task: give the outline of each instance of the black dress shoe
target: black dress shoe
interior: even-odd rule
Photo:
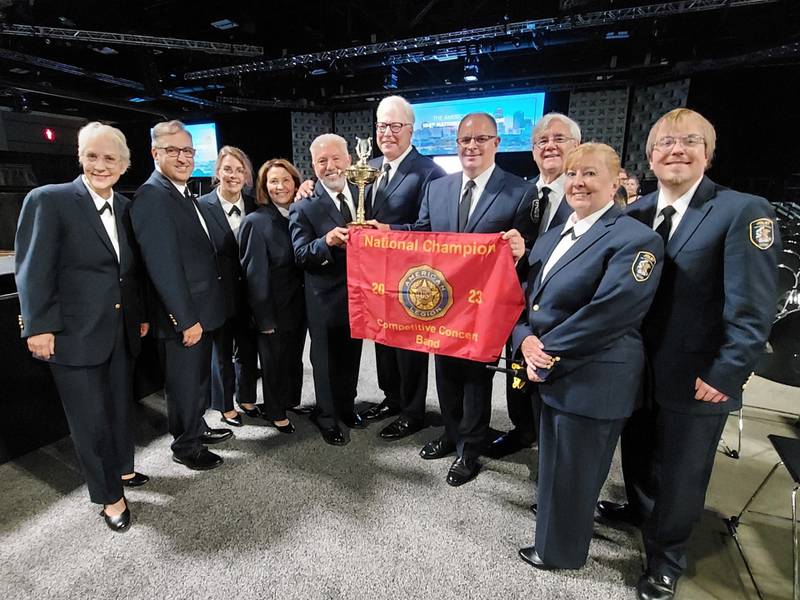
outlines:
[[[452,453],[455,452],[455,446],[447,440],[441,439],[430,441],[424,445],[420,452],[420,456],[426,460],[443,458]]]
[[[350,429],[363,429],[367,427],[367,424],[359,414],[354,412],[350,415],[345,416],[341,418],[342,422]]]
[[[379,434],[381,438],[391,440],[401,439],[420,431],[423,427],[423,423],[416,421],[406,419],[402,417],[397,419],[384,428]]]
[[[533,443],[525,443],[515,436],[510,433],[506,433],[500,435],[488,445],[487,451],[487,455],[493,458],[501,458],[531,447]]]
[[[677,581],[676,578],[664,575],[656,576],[646,572],[641,577],[637,585],[637,598],[640,600],[670,600],[674,598]]]
[[[150,478],[142,473],[134,472],[134,477],[126,479],[123,477],[122,482],[123,486],[128,487],[138,487],[143,485],[149,482]]]
[[[269,426],[276,429],[280,432],[286,434],[290,434],[295,432],[295,428],[291,422],[287,423],[289,424],[279,426],[273,421],[267,421]]]
[[[481,465],[478,459],[458,457],[452,464],[449,470],[446,480],[448,484],[455,487],[460,486],[466,483],[476,476],[480,470]]]
[[[208,428],[204,434],[200,436],[200,442],[203,444],[214,444],[222,442],[232,437],[232,431],[228,429],[218,429]]]
[[[196,470],[200,471],[213,469],[219,466],[223,463],[223,459],[218,455],[211,452],[206,447],[201,447],[198,451],[193,454],[184,456],[173,455],[173,461],[183,465],[192,470]]]
[[[250,409],[245,408],[240,403],[239,408],[245,415],[251,418],[261,418],[263,415],[259,405],[254,405],[254,408]]]
[[[523,548],[518,551],[518,554],[522,560],[534,567],[541,570],[551,570],[554,568],[545,564],[538,554],[534,546],[533,546]]]
[[[131,514],[129,508],[126,506],[125,510],[120,515],[114,516],[109,516],[104,509],[100,511],[100,515],[104,517],[105,524],[113,531],[126,531],[130,524]]]
[[[609,523],[623,523],[637,527],[641,527],[642,520],[639,516],[635,514],[629,503],[622,504],[609,501],[599,501],[596,506],[598,515],[598,521]]]
[[[312,407],[300,406],[295,407],[289,407],[287,410],[297,415],[307,415],[312,413],[314,409]]]
[[[228,417],[221,413],[220,421],[229,425],[237,427],[241,427],[243,425],[242,421],[242,417],[239,413],[234,417]]]
[[[380,420],[399,414],[400,410],[398,408],[391,406],[384,401],[365,410],[360,413],[361,417],[367,421]]]
[[[347,444],[347,442],[338,426],[335,425],[328,428],[320,428],[321,434],[324,441],[330,445],[343,446]]]

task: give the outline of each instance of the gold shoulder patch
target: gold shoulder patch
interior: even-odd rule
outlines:
[[[634,279],[638,282],[644,282],[648,280],[656,263],[656,257],[651,253],[647,251],[639,251],[634,260],[631,269]]]
[[[774,226],[773,221],[769,218],[761,218],[753,221],[749,224],[749,237],[752,244],[761,250],[765,250],[771,247],[774,241]]]

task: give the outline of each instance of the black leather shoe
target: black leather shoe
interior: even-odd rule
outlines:
[[[455,487],[460,486],[466,483],[476,476],[480,470],[481,466],[480,462],[476,459],[458,457],[452,464],[449,470],[446,480],[448,484]]]
[[[365,410],[360,413],[362,418],[367,421],[375,421],[384,419],[399,414],[400,410],[398,408],[390,406],[386,401],[384,401]]]
[[[220,421],[229,425],[237,427],[241,427],[243,425],[242,421],[242,417],[239,413],[234,417],[226,417],[222,412]]]
[[[500,435],[488,445],[487,452],[488,457],[499,459],[531,447],[533,443],[527,444],[519,440],[519,438],[510,433],[506,433]]]
[[[363,429],[367,427],[367,424],[359,414],[354,412],[350,415],[344,416],[340,419],[348,428],[353,429]]]
[[[233,434],[231,430],[222,428],[223,429],[218,429],[208,428],[204,434],[200,436],[200,442],[203,444],[214,444],[223,442],[232,437]]]
[[[268,425],[276,429],[280,432],[286,434],[290,434],[295,432],[295,428],[291,422],[286,425],[279,426],[273,421],[267,421]]]
[[[314,409],[312,407],[300,406],[295,407],[289,407],[287,410],[297,415],[307,415],[312,413]]]
[[[384,428],[379,434],[382,439],[392,440],[401,439],[411,435],[419,431],[423,428],[423,424],[419,422],[406,419],[402,417],[397,419]]]
[[[534,546],[532,546],[523,548],[518,551],[518,554],[523,561],[536,568],[542,570],[551,570],[554,568],[544,563],[544,561],[539,556]]]
[[[322,428],[320,429],[323,440],[330,445],[339,446],[343,446],[347,444],[347,442],[338,426],[335,425],[328,428]]]
[[[207,448],[203,447],[195,453],[191,455],[183,456],[173,455],[173,461],[183,465],[192,470],[196,470],[200,471],[213,469],[219,466],[223,463],[223,459],[218,455],[210,452]]]
[[[245,408],[240,403],[239,408],[245,415],[251,418],[261,418],[263,415],[259,405],[254,405],[254,408],[250,409]]]
[[[100,515],[104,517],[105,524],[113,531],[119,531],[119,532],[127,530],[130,524],[131,514],[129,508],[126,506],[125,510],[120,515],[112,516],[107,515],[104,509],[100,511]]]
[[[646,572],[641,577],[637,585],[637,598],[640,600],[670,600],[674,598],[677,581],[676,578],[664,575],[656,576]]]
[[[138,487],[143,485],[149,482],[150,478],[142,473],[134,472],[134,476],[132,478],[124,479],[123,477],[122,482],[123,486],[128,487]]]
[[[637,527],[641,526],[641,518],[634,514],[630,504],[626,503],[622,504],[609,501],[599,501],[596,506],[598,515],[598,521],[609,523],[623,523]]]
[[[440,438],[429,442],[424,445],[420,452],[420,456],[426,460],[443,458],[452,453],[455,452],[455,446],[448,441]]]

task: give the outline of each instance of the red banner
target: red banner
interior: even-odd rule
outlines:
[[[474,234],[380,231],[370,229],[351,229],[347,250],[348,291],[351,334],[354,338],[371,339],[384,345],[492,363],[501,354],[505,343],[524,306],[524,297],[515,271],[514,262],[508,242],[502,240],[500,234]]]

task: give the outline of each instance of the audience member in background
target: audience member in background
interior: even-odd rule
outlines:
[[[618,185],[619,156],[606,144],[584,143],[566,155],[566,200],[574,211],[563,226],[549,231],[538,239],[530,254],[525,319],[513,332],[514,347],[522,351],[532,389],[541,406],[538,481],[538,512],[534,545],[520,550],[521,558],[538,569],[576,569],[584,566],[593,530],[595,504],[608,473],[623,424],[634,408],[644,370],[644,350],[639,328],[655,293],[661,270],[663,242],[650,228],[625,216],[613,199]]]
[[[250,314],[247,301],[247,285],[239,260],[239,248],[237,240],[242,219],[256,208],[254,199],[243,194],[243,186],[252,187],[253,179],[251,162],[243,151],[233,146],[224,146],[219,152],[215,167],[214,181],[218,183],[217,189],[197,199],[214,243],[225,299],[225,323],[214,333],[212,354],[211,407],[221,413],[221,422],[237,427],[242,425],[242,418],[234,407],[234,397],[244,412],[251,417],[261,417],[256,403],[256,356],[255,337],[250,324]]]
[[[266,162],[259,170],[256,187],[258,209],[243,219],[240,230],[240,257],[247,284],[247,298],[257,331],[257,343],[261,366],[264,403],[261,412],[264,418],[282,433],[294,433],[294,427],[287,417],[286,410],[298,407],[301,400],[303,373],[302,355],[306,336],[306,317],[302,270],[296,265],[289,227],[289,209],[300,182],[300,176],[295,166],[285,159],[273,159]]]
[[[647,158],[659,184],[659,190],[638,200],[627,212],[660,235],[666,244],[663,273],[653,305],[644,320],[642,330],[651,378],[642,407],[633,414],[622,435],[622,460],[628,503],[623,505],[604,501],[597,505],[602,519],[641,524],[648,565],[638,584],[638,598],[646,600],[673,598],[677,581],[686,568],[686,548],[695,522],[702,514],[717,447],[729,412],[741,409],[742,393],[768,338],[774,313],[780,245],[773,209],[765,199],[723,188],[704,175],[714,155],[716,135],[713,125],[696,111],[680,108],[663,115],[651,128],[646,145]]]
[[[627,193],[627,204],[631,204],[640,198],[640,183],[638,177],[632,174],[628,174],[628,178],[623,181],[623,185]]]
[[[92,502],[102,504],[105,523],[114,531],[128,528],[131,515],[123,494],[123,486],[138,486],[148,482],[148,476],[134,472],[134,442],[131,419],[133,361],[140,349],[140,338],[148,332],[141,292],[141,268],[131,226],[129,200],[112,189],[130,164],[130,153],[122,131],[94,121],[83,127],[78,133],[78,158],[84,173],[70,183],[42,186],[31,191],[25,198],[19,218],[15,244],[16,280],[21,308],[20,331],[34,357],[48,362],[61,400]]]
[[[628,197],[627,188],[625,187],[625,183],[628,177],[627,173],[624,169],[620,169],[618,176],[618,185],[614,199],[616,205],[624,210],[628,203]]]

